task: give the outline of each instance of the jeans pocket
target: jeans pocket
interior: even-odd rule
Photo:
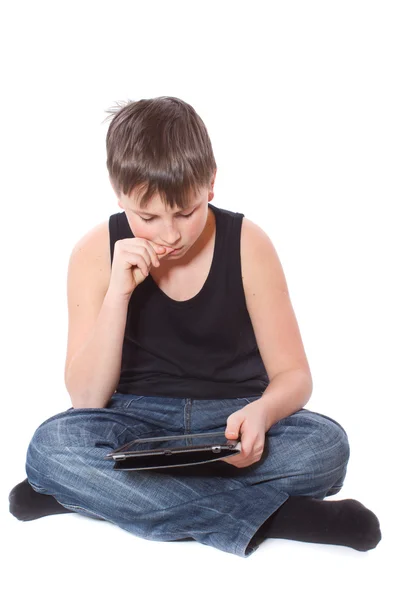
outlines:
[[[126,409],[130,407],[132,403],[134,403],[140,400],[145,397],[142,395],[126,394],[120,393],[114,393],[110,399],[108,405],[107,403],[107,408],[119,408]]]

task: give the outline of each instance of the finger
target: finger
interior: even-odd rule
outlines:
[[[157,255],[162,253],[165,252],[165,251],[167,247],[161,245],[154,242],[150,240],[146,240],[151,247],[153,248]]]
[[[124,259],[134,268],[138,268],[142,272],[144,277],[148,277],[147,276],[149,269],[149,265],[150,259],[143,251],[143,255],[136,247],[135,252],[125,248],[123,251]]]
[[[162,247],[160,246],[154,245],[150,242],[147,247],[152,264],[156,267],[159,267],[160,265],[159,257],[158,257],[156,249],[158,249]]]
[[[156,267],[156,268],[160,266],[160,260],[163,256],[157,254],[156,248],[162,248],[161,246],[153,245],[149,241],[143,248],[143,255],[146,261],[149,273],[152,266]]]
[[[246,455],[240,453],[236,455],[222,460],[238,468],[244,468],[251,465],[256,462],[260,460],[261,456],[258,456],[253,453]]]
[[[226,460],[224,458],[224,462],[226,462],[231,465],[237,468],[243,468],[248,466],[252,463],[248,461],[247,462],[243,462]]]
[[[123,250],[129,257],[128,262],[131,262],[132,266],[136,266],[144,273],[149,270],[152,263],[151,255],[146,244],[145,240],[141,240],[137,239],[137,245],[133,246],[129,245],[129,243],[123,246]]]
[[[136,261],[137,265],[145,277],[147,277],[149,273],[151,264],[151,262],[149,254],[144,251],[143,254],[135,254],[136,258]]]
[[[159,261],[169,255],[173,250],[173,248],[165,247],[157,245],[154,245],[155,250],[157,259]]]
[[[159,258],[163,258],[172,252],[173,252],[174,249],[169,247],[163,247],[165,250],[164,254],[160,255]]]
[[[222,459],[221,462],[224,462],[230,465],[237,467],[237,465],[234,461],[227,459]]]
[[[140,259],[137,261],[138,263],[137,267],[138,266],[143,274],[144,277],[147,277],[149,273],[150,268],[149,265],[145,259],[141,256],[140,255]]]
[[[242,463],[244,459],[243,458],[240,453],[233,456],[222,459],[224,462],[228,462],[230,464],[237,466],[237,465]]]

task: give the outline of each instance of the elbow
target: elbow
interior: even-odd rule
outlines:
[[[309,401],[312,395],[313,389],[313,380],[310,371],[303,371],[304,384],[304,401],[303,408]]]
[[[84,393],[80,394],[69,393],[71,400],[72,408],[76,409],[95,408],[106,408],[107,405],[110,399],[109,396],[103,399],[98,395],[94,395],[89,392]]]
[[[77,409],[85,409],[90,408],[94,409],[94,408],[98,409],[105,408],[107,407],[108,401],[100,404],[97,402],[79,399],[73,398],[75,399],[71,399],[72,408]]]

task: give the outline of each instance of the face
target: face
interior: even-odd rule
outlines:
[[[203,189],[197,194],[193,196],[189,207],[184,210],[177,207],[171,208],[166,206],[158,195],[154,196],[144,210],[140,209],[133,190],[130,196],[121,195],[118,202],[119,206],[125,211],[131,229],[135,236],[149,240],[156,244],[177,249],[177,251],[170,254],[163,259],[163,263],[167,261],[176,262],[181,261],[185,262],[185,255],[188,259],[196,247],[196,242],[201,241],[201,236],[208,222],[208,203],[213,196],[212,192],[214,183],[214,178],[209,187]]]

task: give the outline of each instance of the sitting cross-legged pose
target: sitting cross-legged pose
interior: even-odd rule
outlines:
[[[26,453],[26,479],[10,491],[10,511],[19,520],[29,520],[51,514],[74,512],[113,523],[139,537],[156,541],[193,540],[242,557],[250,556],[266,538],[277,538],[347,546],[364,552],[375,547],[382,537],[377,516],[355,499],[325,500],[342,489],[349,457],[349,442],[344,428],[331,418],[304,408],[312,393],[311,374],[281,264],[271,240],[261,227],[241,214],[211,204],[217,169],[211,142],[202,119],[189,104],[175,97],[163,97],[128,102],[109,111],[112,117],[106,138],[108,174],[121,210],[89,231],[74,247],[70,257],[67,288],[69,320],[65,382],[73,407],[48,419],[36,429]],[[241,453],[212,463],[176,469],[129,471],[114,470],[112,460],[104,460],[107,453],[136,438],[210,432],[224,433],[228,439],[241,439]]]

